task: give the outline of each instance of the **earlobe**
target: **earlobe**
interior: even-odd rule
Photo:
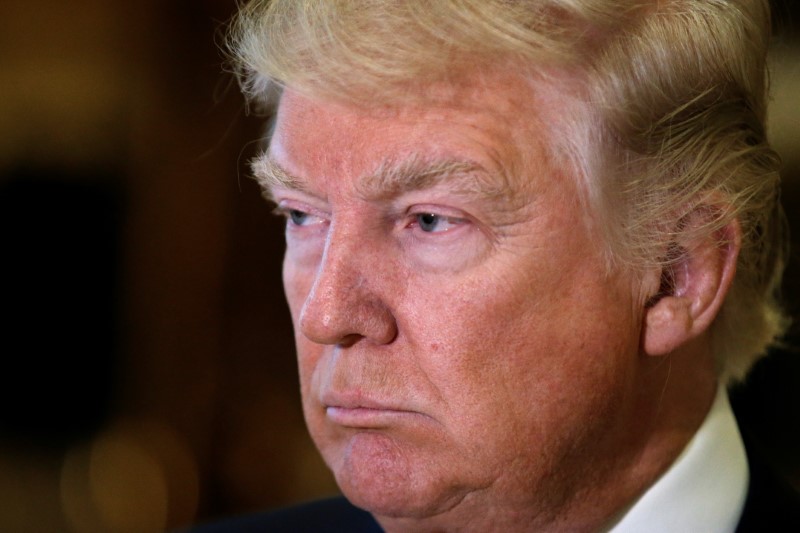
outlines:
[[[696,235],[684,242],[676,243],[680,253],[673,263],[664,268],[658,297],[650,299],[644,313],[642,346],[645,353],[654,356],[667,355],[708,330],[719,312],[733,280],[739,251],[741,246],[741,230],[738,221],[734,220],[712,234],[699,236],[693,230],[703,223],[704,214],[700,211],[690,214],[682,235]]]
[[[690,303],[684,298],[673,296],[663,296],[645,311],[645,320],[643,332],[643,347],[646,354],[656,356],[665,355],[673,351],[681,344],[690,338],[693,325]]]

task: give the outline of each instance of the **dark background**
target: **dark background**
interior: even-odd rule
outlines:
[[[4,0],[0,5],[0,512],[0,531],[156,532],[221,515],[272,507],[336,491],[305,432],[300,411],[290,325],[280,285],[281,222],[274,218],[245,170],[263,126],[258,118],[246,117],[242,100],[219,51],[222,30],[235,9],[236,0],[69,0]],[[798,417],[800,413],[800,357],[785,349],[758,365],[747,387],[737,390],[736,399],[758,441],[783,473],[800,487]],[[800,114],[800,43],[798,39],[798,3],[786,0],[775,12],[779,31],[773,77],[772,135],[785,159],[784,202],[796,236],[800,234]],[[787,306],[800,315],[800,263],[795,250],[787,281]],[[795,327],[789,340],[798,345],[800,327]]]

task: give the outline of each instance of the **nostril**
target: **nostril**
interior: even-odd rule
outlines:
[[[333,298],[314,298],[313,292],[306,301],[300,315],[300,330],[310,341],[321,344],[350,346],[362,339],[366,339],[377,344],[389,344],[397,337],[397,326],[394,316],[381,299],[368,291],[363,286]]]
[[[347,335],[343,338],[341,340],[338,345],[345,348],[352,346],[364,337],[354,334],[350,334],[352,335]]]

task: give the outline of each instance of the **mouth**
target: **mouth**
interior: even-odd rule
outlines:
[[[373,401],[362,398],[351,398],[330,395],[323,400],[323,404],[327,418],[333,423],[343,427],[362,429],[381,429],[406,423],[425,416],[418,411],[386,402]]]
[[[411,418],[415,418],[421,415],[413,411],[382,408],[358,407],[326,406],[326,415],[331,422],[344,427],[366,429],[379,429],[386,428],[406,422]]]

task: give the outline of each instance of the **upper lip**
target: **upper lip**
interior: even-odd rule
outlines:
[[[322,402],[325,407],[332,407],[348,409],[368,409],[390,411],[404,411],[411,412],[414,410],[401,406],[394,402],[378,400],[373,398],[368,397],[358,392],[328,392],[322,395]]]

